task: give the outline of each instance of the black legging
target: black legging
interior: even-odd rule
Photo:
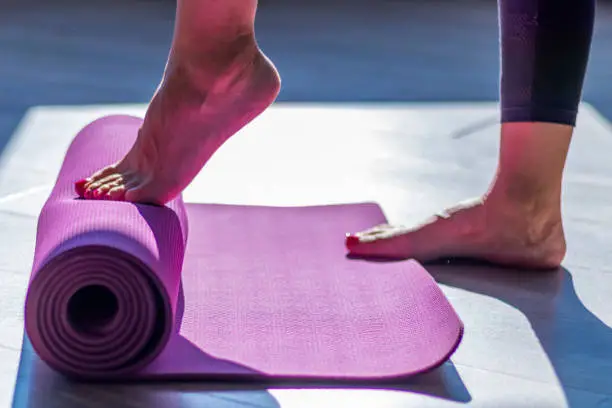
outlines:
[[[595,0],[499,0],[502,66],[501,85],[501,122],[546,122],[575,126],[590,49],[594,23]]]

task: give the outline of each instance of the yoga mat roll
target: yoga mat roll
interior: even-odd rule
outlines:
[[[58,371],[71,375],[93,377],[115,376],[137,371],[157,356],[167,343],[173,327],[187,235],[187,219],[184,205],[180,197],[162,208],[121,203],[105,203],[76,199],[72,183],[96,168],[112,163],[109,158],[118,159],[134,141],[135,133],[122,134],[127,127],[139,125],[139,120],[131,117],[115,117],[110,121],[102,119],[84,128],[68,149],[55,186],[39,217],[33,270],[26,302],[26,328],[33,346],[41,358]]]
[[[92,122],[77,135],[67,152],[56,183],[40,214],[31,279],[25,305],[25,330],[36,353],[48,366],[67,376],[90,380],[157,379],[254,379],[277,380],[298,378],[321,379],[378,379],[410,376],[432,369],[447,360],[459,344],[463,331],[462,323],[439,287],[418,262],[371,262],[347,259],[343,244],[345,232],[363,229],[386,220],[377,204],[362,204],[285,208],[221,205],[185,204],[180,197],[163,207],[78,199],[73,190],[73,182],[121,158],[133,144],[143,120],[129,116],[108,116]]]

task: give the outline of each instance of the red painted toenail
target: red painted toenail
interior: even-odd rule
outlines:
[[[84,197],[85,191],[85,185],[87,182],[87,180],[83,179],[76,182],[75,181],[74,187],[76,194],[80,197]]]
[[[99,199],[103,194],[98,190],[94,190],[93,193],[93,198],[95,199]]]
[[[350,234],[346,236],[346,245],[347,247],[351,247],[359,244],[360,242],[359,236],[351,235]]]

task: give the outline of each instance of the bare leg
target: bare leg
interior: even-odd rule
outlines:
[[[449,257],[463,257],[478,258],[502,264],[542,268],[558,267],[565,255],[566,248],[561,215],[561,188],[563,171],[572,135],[588,57],[593,25],[594,1],[587,0],[500,0],[502,35],[502,121],[500,154],[497,172],[488,192],[481,197],[451,208],[417,226],[409,227],[380,226],[347,237],[347,247],[353,255],[399,258],[414,258],[423,261]]]
[[[254,33],[254,24],[257,0],[178,0],[174,36],[163,79],[151,101],[135,145],[121,161],[99,171],[86,180],[80,182],[85,198],[121,200],[159,204],[163,204],[173,199],[188,185],[210,158],[225,141],[262,112],[275,100],[280,88],[280,79],[275,68],[257,46]]]

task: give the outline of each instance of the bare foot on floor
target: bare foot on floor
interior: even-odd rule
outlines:
[[[119,162],[100,170],[89,178],[76,183],[76,189],[84,198],[93,199],[121,200],[162,205],[176,197],[193,179],[224,142],[272,104],[280,90],[280,79],[274,66],[253,42],[242,48],[223,67],[217,63],[211,68],[206,60],[201,63],[194,58],[190,59],[171,56],[162,82],[150,104],[135,144],[126,156]]]
[[[413,258],[424,262],[440,259],[457,257],[479,259],[507,266],[519,266],[538,269],[545,269],[558,267],[565,256],[566,248],[560,209],[536,211],[532,207],[515,204],[502,200],[477,199],[463,203],[440,214],[415,227],[408,227],[381,225],[346,237],[346,246],[350,253],[357,256],[402,259]]]

